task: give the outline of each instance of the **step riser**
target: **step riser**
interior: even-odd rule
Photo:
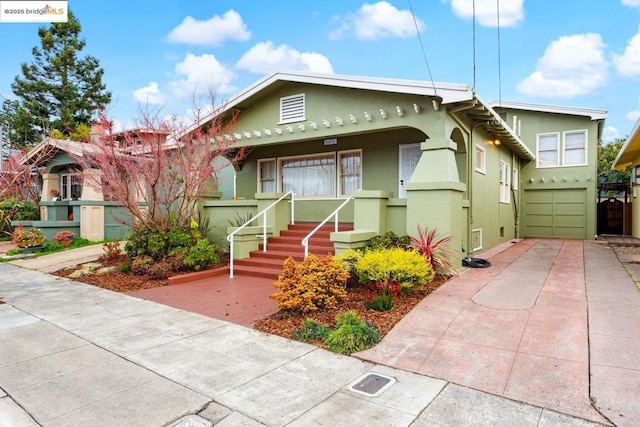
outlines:
[[[302,262],[304,258],[304,248],[301,243],[303,239],[318,225],[313,223],[300,223],[295,225],[289,225],[288,230],[282,231],[280,236],[269,238],[267,242],[267,252],[262,251],[263,245],[259,244],[259,250],[251,251],[249,258],[234,260],[234,275],[240,275],[277,280],[282,271],[285,260],[290,256],[297,262]],[[336,229],[333,223],[321,227],[310,240],[309,253],[322,258],[329,253],[334,255],[334,246],[330,239],[330,234]],[[339,231],[353,230],[352,224],[339,224]]]

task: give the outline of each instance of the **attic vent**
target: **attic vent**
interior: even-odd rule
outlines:
[[[280,123],[288,123],[305,120],[305,95],[303,94],[291,95],[293,96],[284,97],[280,99]]]

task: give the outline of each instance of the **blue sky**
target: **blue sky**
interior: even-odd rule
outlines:
[[[105,71],[104,81],[114,96],[108,114],[123,128],[132,127],[140,107],[148,105],[164,114],[185,117],[194,100],[214,89],[217,100],[224,100],[277,68],[430,81],[425,55],[434,81],[474,84],[472,0],[394,0],[380,1],[326,0],[321,2],[240,0],[236,1],[167,0],[109,1],[68,0],[68,6],[79,19],[87,45],[83,52],[97,57]],[[640,0],[475,0],[476,17],[475,44],[475,89],[484,100],[516,101],[595,108],[609,110],[604,141],[627,136],[640,114]],[[10,86],[23,62],[32,62],[31,49],[40,43],[36,32],[41,23],[0,23],[0,97],[12,97]],[[413,9],[424,48],[424,55],[411,11]],[[499,31],[497,25],[497,4],[500,8]]]

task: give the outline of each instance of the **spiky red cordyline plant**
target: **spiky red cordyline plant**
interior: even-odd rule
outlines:
[[[448,275],[455,275],[459,274],[449,260],[455,253],[447,247],[448,242],[452,240],[452,236],[440,238],[435,227],[429,231],[427,228],[423,228],[417,224],[418,237],[414,237],[410,236],[411,245],[416,248],[419,252],[423,254],[436,273]]]

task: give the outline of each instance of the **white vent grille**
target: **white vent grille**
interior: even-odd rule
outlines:
[[[288,123],[305,120],[305,94],[300,94],[291,96],[280,98],[280,123]]]

